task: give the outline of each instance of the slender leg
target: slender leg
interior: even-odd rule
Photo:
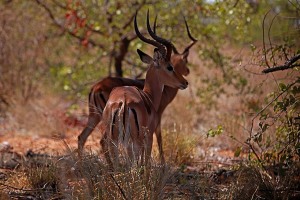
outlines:
[[[143,155],[144,153],[144,177],[147,182],[150,180],[151,164],[151,154],[153,142],[153,133],[150,134],[149,131],[148,131],[145,136],[144,143],[144,150],[142,154]]]
[[[101,137],[100,142],[101,149],[104,155],[108,165],[111,171],[112,170],[114,169],[113,163],[110,157],[109,148],[110,145],[111,147],[111,142],[107,136],[107,131],[106,127],[104,123],[100,123],[100,128],[99,128],[102,135],[102,139]]]
[[[110,157],[109,148],[108,146],[111,146],[107,143],[109,143],[108,139],[106,136],[104,139],[103,137],[100,141],[100,144],[105,157],[107,163],[110,169],[110,170],[114,170],[114,166],[112,161]]]
[[[101,118],[100,115],[96,114],[94,115],[90,115],[88,121],[87,125],[78,137],[78,151],[80,155],[82,155],[84,144],[85,144],[88,137],[92,132],[96,126],[100,121]]]
[[[120,163],[120,158],[119,145],[119,140],[118,136],[119,136],[118,128],[119,124],[115,122],[117,120],[113,121],[113,125],[111,126],[110,135],[108,140],[110,154],[113,161],[114,167],[114,169],[119,169]]]
[[[165,163],[165,160],[163,150],[162,142],[161,127],[161,120],[159,120],[159,122],[156,128],[155,133],[157,140],[159,151],[160,160],[162,165],[166,164]]]
[[[153,142],[153,135],[149,133],[148,132],[149,136],[145,136],[148,138],[146,142],[146,145],[145,150],[146,148],[145,155],[145,165],[147,168],[149,164],[150,167],[151,159],[151,154]]]
[[[78,150],[80,157],[82,154],[84,145],[88,137],[89,136],[100,121],[102,117],[102,112],[105,106],[106,100],[105,102],[105,98],[101,98],[103,95],[101,90],[97,90],[99,91],[93,92],[91,91],[89,95],[89,114],[87,126],[85,128],[78,137]]]

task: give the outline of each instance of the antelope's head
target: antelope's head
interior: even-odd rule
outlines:
[[[138,49],[137,51],[142,61],[150,65],[150,67],[154,67],[157,71],[156,76],[158,76],[160,81],[165,85],[175,88],[184,89],[188,87],[188,83],[181,73],[175,70],[173,65],[171,62],[171,57],[173,46],[171,42],[161,37],[157,36],[155,32],[151,28],[149,20],[149,9],[147,15],[147,28],[148,32],[152,39],[149,39],[143,36],[138,29],[137,22],[137,14],[135,15],[134,24],[135,31],[138,37],[143,41],[156,47],[153,54],[153,58],[145,53]]]
[[[173,55],[171,57],[171,63],[173,64],[174,68],[175,71],[185,76],[187,76],[190,72],[190,71],[187,65],[188,63],[189,50],[197,41],[191,34],[186,20],[184,16],[184,20],[188,36],[192,41],[187,47],[186,46],[182,53],[179,53],[175,46],[172,44]],[[155,34],[156,31],[156,26],[157,16],[156,16],[153,28]]]

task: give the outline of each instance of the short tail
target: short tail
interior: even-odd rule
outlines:
[[[89,95],[89,102],[90,112],[92,112],[96,114],[102,115],[103,111],[107,101],[102,93],[102,91],[95,91],[97,92],[91,91]]]

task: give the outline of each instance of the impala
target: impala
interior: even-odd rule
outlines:
[[[142,61],[148,65],[144,86],[142,90],[134,86],[115,87],[110,94],[109,98],[103,111],[102,119],[100,123],[100,129],[102,136],[100,143],[106,159],[109,165],[113,168],[113,163],[118,164],[119,150],[119,146],[122,146],[129,157],[133,161],[140,162],[146,166],[148,165],[151,154],[153,139],[153,134],[159,122],[158,110],[160,106],[164,85],[175,88],[184,89],[188,87],[188,82],[184,79],[182,75],[175,71],[170,61],[172,50],[172,44],[167,40],[156,35],[150,27],[149,18],[149,10],[147,16],[147,31],[154,40],[144,37],[139,31],[137,26],[136,13],[134,20],[134,26],[137,36],[144,42],[155,46],[153,58],[138,49],[137,51]],[[114,162],[110,159],[113,158]]]
[[[102,113],[105,106],[108,98],[113,88],[121,86],[135,86],[141,89],[144,87],[144,79],[140,79],[136,80],[126,78],[114,77],[107,77],[102,80],[96,83],[92,88],[89,94],[89,110],[88,123],[84,129],[78,137],[78,149],[81,154],[85,143],[88,137],[92,132],[96,126],[100,121],[102,117]],[[188,35],[192,42],[186,47],[182,53],[179,53],[175,46],[172,44],[173,53],[174,53],[171,57],[171,62],[174,66],[174,70],[180,74],[187,76],[190,72],[189,68],[187,67],[189,51],[192,46],[198,41],[191,36],[188,25],[185,19],[184,19]],[[155,132],[159,149],[159,152],[161,163],[165,162],[162,145],[161,128],[161,120],[162,114],[168,104],[172,102],[176,95],[179,89],[165,86],[163,92],[160,105],[158,111],[158,116],[159,122]],[[156,22],[155,18],[154,29],[155,33]]]

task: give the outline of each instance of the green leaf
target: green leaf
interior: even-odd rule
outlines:
[[[218,124],[217,129],[210,129],[207,134],[207,137],[215,137],[217,135],[221,135],[219,134],[223,133],[223,128],[220,124],[219,126]]]
[[[285,91],[287,87],[284,83],[279,83],[279,87],[281,91]]]
[[[234,157],[239,157],[242,150],[242,147],[237,147],[234,153]]]

